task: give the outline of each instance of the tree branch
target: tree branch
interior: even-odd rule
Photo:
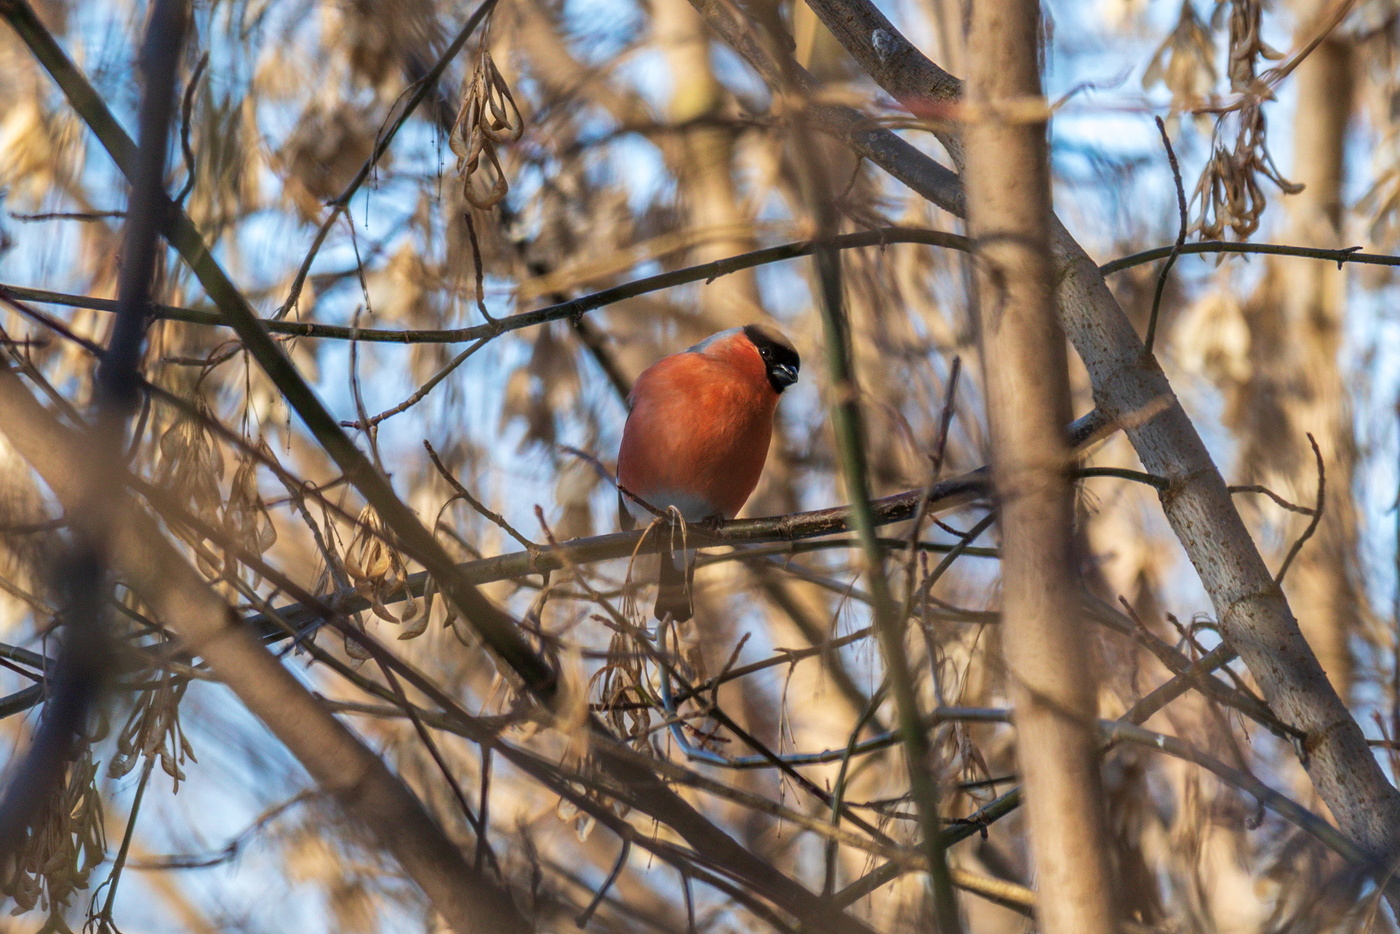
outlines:
[[[560,698],[558,674],[528,643],[514,620],[459,573],[449,554],[399,498],[388,481],[346,435],[254,313],[252,307],[210,253],[189,216],[168,200],[164,231],[238,335],[247,350],[352,485],[372,505],[404,551],[421,563],[447,598],[518,679],[525,692],[551,712]],[[867,931],[866,925],[847,915],[834,913],[811,892],[747,850],[662,783],[648,766],[628,756],[599,720],[590,716],[583,725],[594,740],[598,762],[624,789],[651,802],[652,809],[687,842],[716,863],[744,876],[748,884],[803,921],[847,932]],[[20,34],[124,173],[131,173],[130,142],[99,97],[22,0],[10,0],[0,12],[26,22]]]
[[[1056,299],[1065,332],[1083,360],[1099,407],[1124,427],[1145,469],[1172,484],[1161,496],[1163,510],[1211,598],[1226,641],[1238,650],[1281,719],[1307,734],[1299,748],[1304,766],[1343,830],[1377,858],[1394,859],[1400,832],[1400,794],[1388,781],[1353,718],[1327,679],[1241,519],[1214,462],[1155,359],[1147,353],[1092,260],[1057,221],[1051,231],[1057,278]],[[826,128],[930,201],[959,216],[965,212],[960,178],[851,109],[831,107],[817,110]],[[895,54],[923,62],[923,55],[892,27],[882,33],[878,50],[869,34],[844,38],[843,45],[867,73],[880,71],[880,57]],[[821,0],[812,7],[825,22],[838,6],[869,7],[867,0]],[[711,23],[728,40],[722,24]]]
[[[470,327],[438,329],[359,328],[308,321],[258,319],[270,333],[314,339],[351,340],[381,343],[458,343],[494,336],[558,320],[580,320],[581,315],[651,292],[712,279],[731,272],[809,255],[824,244],[842,250],[898,243],[916,243],[968,252],[971,248],[969,239],[946,232],[894,227],[837,235],[825,241],[802,241],[775,246],[630,281],[611,288]],[[1098,268],[1106,276],[1172,256],[1218,254],[1291,256],[1345,264],[1400,266],[1400,256],[1361,252],[1359,247],[1328,249],[1281,244],[1214,241],[1183,244],[1179,251],[1173,246],[1158,247],[1106,262]],[[108,312],[116,311],[117,301],[0,282],[0,294],[21,300]],[[162,304],[150,305],[151,318],[211,326],[229,326],[219,312]]]
[[[470,866],[409,790],[368,748],[321,706],[312,693],[241,625],[227,604],[165,539],[157,527],[120,488],[108,492],[113,513],[119,517],[112,554],[118,570],[146,604],[184,640],[186,650],[203,657],[214,671],[297,758],[317,782],[340,803],[349,818],[363,824],[400,863],[455,931],[525,931],[530,928],[505,891]],[[33,467],[68,510],[81,506],[82,445],[75,433],[59,424],[25,389],[16,374],[0,368],[0,431]]]

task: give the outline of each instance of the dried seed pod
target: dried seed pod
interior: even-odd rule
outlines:
[[[497,145],[519,141],[524,131],[524,121],[509,86],[491,58],[489,51],[483,51],[466,89],[449,137],[449,145],[458,158],[457,169],[462,178],[464,195],[470,204],[479,209],[490,208],[503,201],[510,187],[496,150]]]
[[[1271,182],[1286,194],[1297,194],[1304,187],[1285,179],[1278,170],[1267,147],[1266,122],[1260,101],[1245,104],[1236,114],[1227,115],[1218,126],[1214,150],[1197,184],[1193,197],[1200,205],[1200,212],[1194,228],[1203,239],[1222,239],[1227,226],[1239,239],[1245,239],[1257,230],[1268,199],[1259,181],[1261,177]],[[1236,128],[1233,146],[1228,148],[1219,140],[1220,130],[1229,121],[1234,121]]]
[[[344,568],[356,591],[370,601],[372,614],[385,621],[409,627],[400,638],[412,638],[426,630],[426,603],[405,590],[409,574],[403,554],[392,541],[390,534],[373,508],[367,505],[358,516],[356,532],[344,557]],[[346,650],[353,658],[364,660],[370,656],[354,639],[346,639]],[[389,608],[390,601],[402,593],[407,595],[403,610],[397,614]]]
[[[260,494],[257,482],[257,460],[249,456],[241,461],[231,480],[229,498],[224,508],[223,523],[225,529],[236,542],[260,555],[266,553],[277,540],[277,532]]]
[[[1156,50],[1145,71],[1142,82],[1145,89],[1160,83],[1172,94],[1171,109],[1175,112],[1188,111],[1203,105],[1211,94],[1218,76],[1214,62],[1215,48],[1209,28],[1196,16],[1193,4],[1188,1],[1182,4],[1177,24]]]
[[[196,396],[191,401],[196,413],[194,417],[180,417],[161,435],[159,440],[160,462],[156,474],[157,484],[174,495],[179,503],[201,517],[214,517],[224,501],[220,487],[224,475],[225,463],[221,450],[210,434],[204,420],[209,411],[203,397]]]
[[[41,907],[55,919],[76,893],[87,888],[91,871],[106,857],[106,845],[102,800],[95,783],[97,768],[88,747],[68,769],[61,792],[48,798],[16,851],[0,864],[0,893],[15,901],[15,914]]]

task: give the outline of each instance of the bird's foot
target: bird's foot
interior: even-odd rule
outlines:
[[[724,526],[726,520],[719,516],[711,515],[691,524],[701,532],[712,535],[718,533]]]

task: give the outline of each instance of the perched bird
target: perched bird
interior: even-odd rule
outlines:
[[[623,491],[662,511],[674,506],[689,523],[734,518],[758,483],[770,444],[774,414],[780,394],[798,379],[801,358],[785,338],[765,326],[753,324],[722,331],[679,353],[665,357],[641,373],[629,397],[629,410],[617,462],[620,523],[625,530],[651,522],[655,516]],[[659,591],[654,613],[657,619],[687,620],[693,615],[687,584],[687,562],[684,553],[662,554]]]

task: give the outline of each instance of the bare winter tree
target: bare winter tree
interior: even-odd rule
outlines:
[[[16,931],[298,929],[348,931],[1358,931],[1396,928],[1400,713],[1400,550],[1393,521],[1400,385],[1390,304],[1400,187],[1394,118],[1400,13],[1390,1],[1058,3],[600,1],[102,3],[0,0],[0,722],[11,753],[0,777],[0,877]],[[717,330],[751,322],[777,327],[803,354],[802,382],[784,394],[763,482],[739,520],[615,532],[617,448],[632,382],[649,363]],[[681,536],[695,556],[692,622],[653,621],[646,559]]]

